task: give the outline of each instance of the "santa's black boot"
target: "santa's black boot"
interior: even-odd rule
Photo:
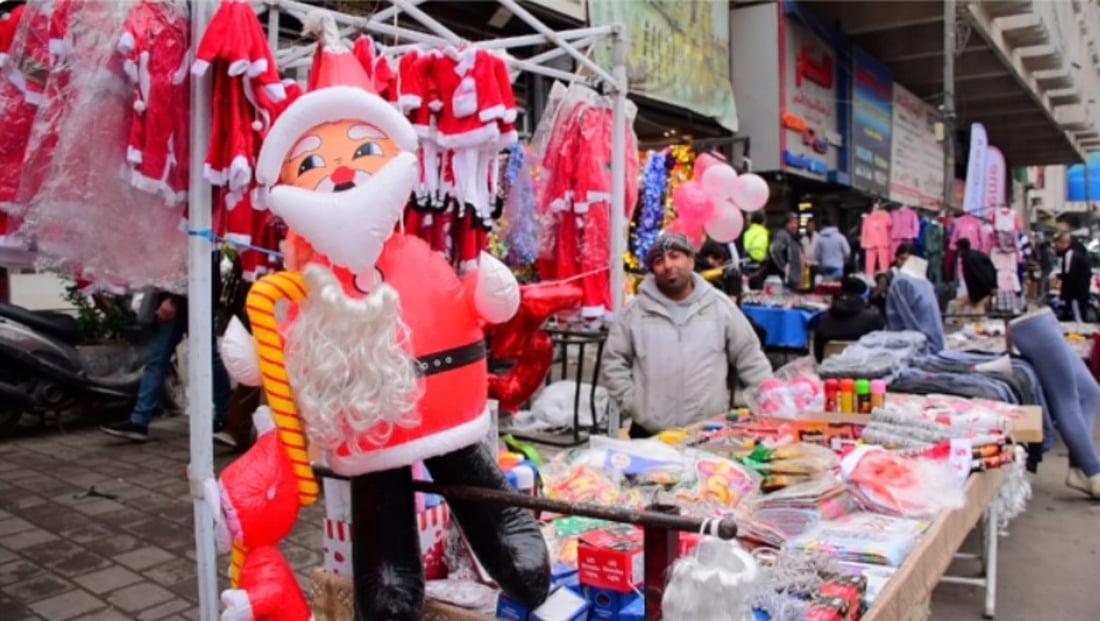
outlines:
[[[356,621],[422,621],[424,595],[424,578],[416,516],[411,469],[407,467],[353,477],[351,483],[352,505],[352,531],[355,615]]]
[[[457,521],[476,556],[502,590],[511,598],[532,608],[541,604],[548,596],[550,581],[549,553],[537,522],[529,509],[447,499],[451,514]],[[434,481],[441,484],[475,486],[494,490],[513,491],[487,448],[481,443],[426,461],[426,465]]]

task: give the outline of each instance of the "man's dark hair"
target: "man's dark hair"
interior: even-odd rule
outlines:
[[[915,245],[911,242],[902,242],[898,247],[895,253],[895,259],[900,257],[903,255],[911,255],[915,254]]]
[[[752,213],[749,221],[753,224],[764,224],[765,219],[763,213],[759,211]]]
[[[956,246],[959,251],[969,251],[971,248],[971,244],[970,240],[966,238],[958,239]]]
[[[853,276],[846,276],[841,282],[841,293],[845,294],[861,296],[867,292],[868,287],[866,282],[860,278]]]
[[[731,257],[728,246],[711,239],[707,239],[703,244],[699,251],[700,258],[715,258],[719,260],[723,263],[730,261]]]

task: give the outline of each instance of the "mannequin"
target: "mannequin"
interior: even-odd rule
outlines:
[[[993,210],[992,234],[989,241],[989,255],[998,273],[998,289],[1004,291],[1020,291],[1019,277],[1017,269],[1020,255],[1019,236],[1020,226],[1019,219],[1014,210],[1005,205]]]
[[[901,206],[891,212],[891,254],[896,253],[897,249],[902,243],[909,242],[913,242],[918,236],[920,232],[920,223],[919,218],[916,212],[907,206]]]
[[[861,228],[861,246],[865,252],[866,260],[865,271],[868,275],[873,277],[876,273],[889,269],[891,253],[891,216],[883,210],[881,204],[876,201],[871,212],[864,217]]]
[[[910,256],[898,271],[887,295],[886,306],[886,316],[888,329],[896,331],[911,330],[923,332],[928,338],[928,346],[937,352],[944,348],[944,335],[943,324],[935,289],[927,277],[928,264],[926,260],[916,256]]]

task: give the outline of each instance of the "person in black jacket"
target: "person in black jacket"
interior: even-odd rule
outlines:
[[[984,308],[988,298],[994,294],[997,287],[997,271],[988,255],[980,251],[972,249],[970,240],[964,238],[957,241],[957,248],[962,266],[963,278],[966,286],[967,294],[972,306]]]
[[[825,346],[831,341],[854,341],[871,332],[885,329],[885,321],[877,309],[868,305],[864,298],[868,286],[858,278],[849,276],[842,281],[840,293],[835,295],[828,310],[814,318],[810,325],[814,335],[814,357],[819,362],[823,359]]]
[[[1060,258],[1060,298],[1063,302],[1063,320],[1072,321],[1086,321],[1088,316],[1092,273],[1087,251],[1083,244],[1074,240],[1069,233],[1062,232],[1056,236],[1054,242],[1055,249]]]

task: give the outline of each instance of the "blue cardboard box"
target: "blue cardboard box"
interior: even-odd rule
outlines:
[[[589,617],[591,621],[620,621],[622,610],[626,608],[636,600],[643,599],[637,592],[624,593],[617,591],[585,586],[584,590],[586,599],[591,603],[592,607]]]
[[[645,601],[643,597],[635,597],[631,602],[621,609],[618,617],[618,621],[645,621]]]
[[[497,619],[511,621],[529,621],[530,610],[525,606],[509,598],[502,593],[498,598],[498,602],[496,614]]]

